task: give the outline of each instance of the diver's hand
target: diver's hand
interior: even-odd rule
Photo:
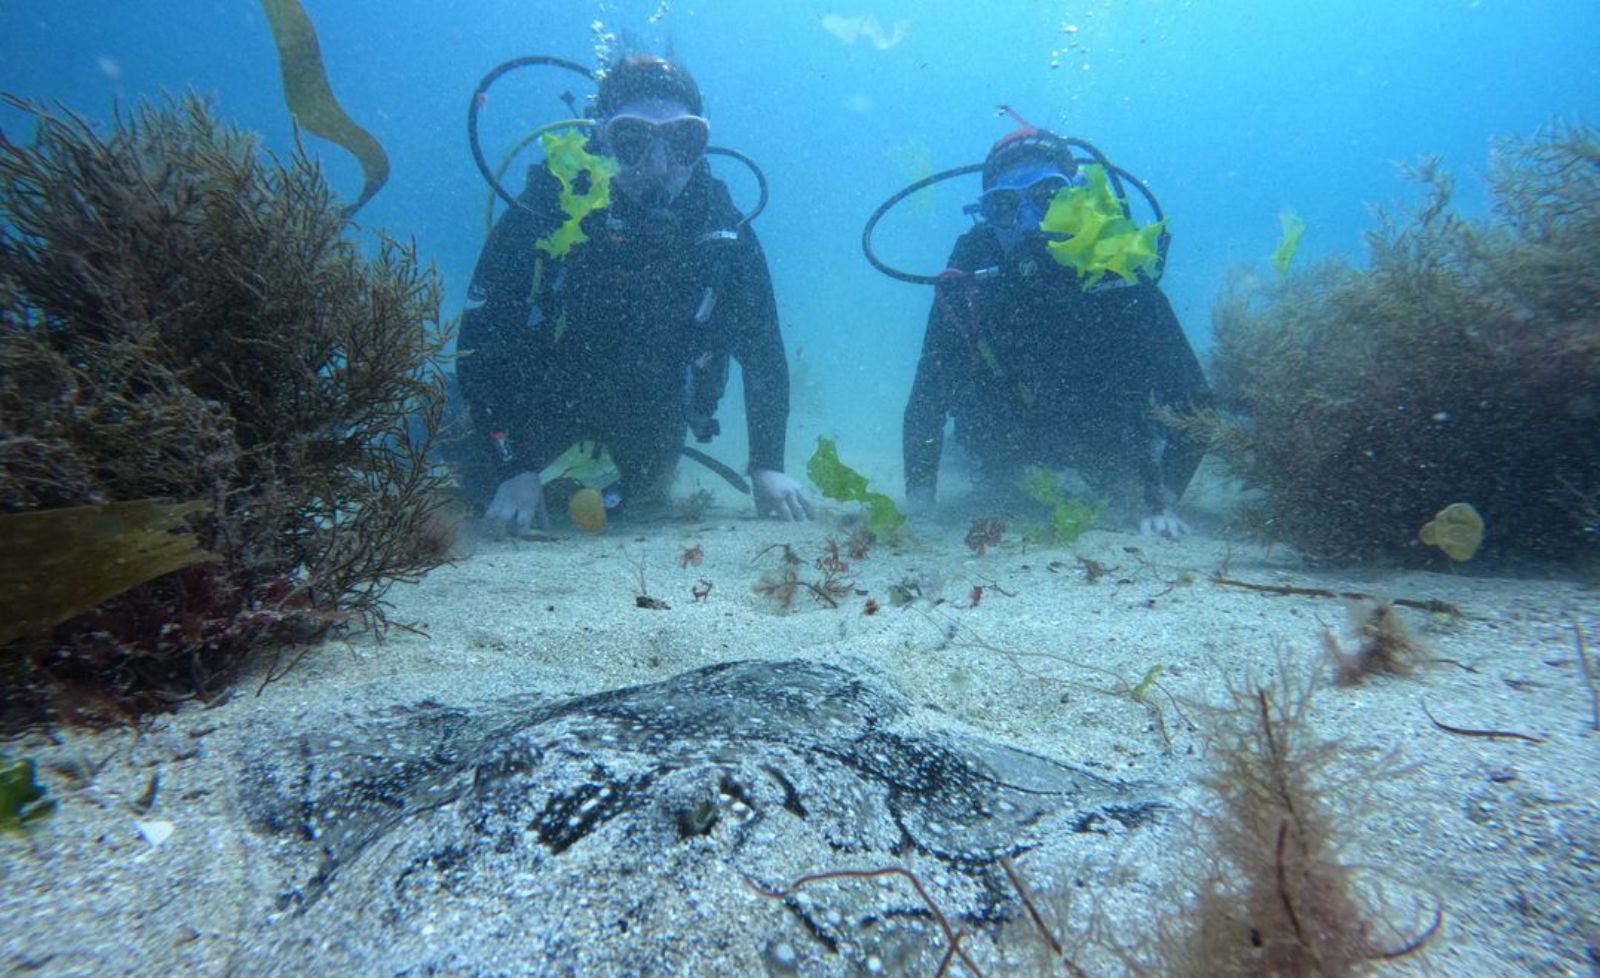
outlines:
[[[538,473],[530,471],[511,477],[500,484],[486,512],[485,523],[492,535],[501,536],[526,532],[532,526],[537,525],[540,530],[548,530],[549,522],[544,505],[542,487]]]
[[[1186,524],[1171,508],[1144,518],[1140,522],[1140,534],[1147,536],[1159,536],[1171,539],[1178,539],[1188,534],[1189,530]]]
[[[755,470],[751,472],[753,492],[759,516],[770,515],[785,521],[804,521],[812,518],[812,507],[799,483],[784,473],[771,470]]]
[[[935,490],[931,487],[908,488],[906,495],[906,503],[907,515],[914,519],[926,519],[932,516],[935,510]]]

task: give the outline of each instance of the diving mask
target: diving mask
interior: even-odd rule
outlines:
[[[657,145],[662,146],[669,164],[688,167],[704,154],[709,141],[709,124],[702,116],[682,115],[664,120],[631,114],[618,114],[607,121],[602,130],[605,145],[610,154],[624,167],[636,167],[642,164]]]
[[[1043,218],[1056,194],[1072,182],[1058,171],[1052,170],[1038,175],[1032,182],[1022,185],[998,186],[984,192],[979,198],[977,210],[985,222],[999,229],[1012,228],[1025,223],[1028,230],[1034,229]]]
[[[967,211],[977,216],[994,231],[1003,249],[1009,253],[1022,243],[1036,236],[1040,225],[1059,191],[1076,182],[1052,162],[1029,161],[1011,167],[1000,174],[992,187],[981,194],[977,203],[968,207]]]

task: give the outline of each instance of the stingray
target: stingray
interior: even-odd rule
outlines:
[[[750,660],[693,670],[659,682],[555,701],[499,700],[469,709],[424,703],[363,718],[314,736],[264,737],[245,765],[243,801],[257,831],[280,840],[287,858],[304,857],[277,902],[291,916],[347,890],[358,904],[382,903],[379,919],[391,923],[424,911],[439,892],[501,894],[563,867],[563,861],[602,865],[622,888],[650,889],[649,875],[692,876],[706,859],[730,865],[747,879],[776,888],[790,872],[779,850],[800,834],[821,865],[931,861],[949,878],[970,881],[968,913],[994,918],[1003,895],[990,869],[999,859],[1024,851],[1048,832],[1101,832],[1143,824],[1160,806],[1144,790],[965,730],[850,671],[818,662]],[[826,941],[825,924],[807,924]],[[543,907],[540,920],[560,916]]]

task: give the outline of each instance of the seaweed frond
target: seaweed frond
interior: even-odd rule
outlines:
[[[1281,283],[1247,270],[1236,273],[1214,306],[1215,338],[1211,368],[1220,406],[1177,423],[1178,431],[1205,439],[1247,486],[1266,491],[1274,531],[1314,558],[1347,561],[1387,557],[1436,564],[1436,552],[1417,545],[1416,528],[1451,500],[1472,504],[1490,531],[1485,556],[1580,562],[1600,545],[1592,500],[1600,497],[1600,441],[1592,437],[1600,404],[1600,252],[1592,246],[1600,231],[1600,133],[1593,125],[1568,123],[1529,138],[1500,140],[1488,170],[1495,216],[1486,220],[1463,217],[1453,207],[1455,184],[1436,158],[1411,169],[1424,197],[1409,211],[1387,211],[1369,234],[1367,261],[1330,260],[1293,273]],[[1509,481],[1505,472],[1529,474]]]
[[[1213,767],[1203,781],[1217,803],[1215,811],[1204,817],[1202,831],[1211,866],[1196,882],[1197,895],[1176,932],[1165,935],[1162,953],[1174,978],[1330,978],[1361,974],[1370,963],[1409,955],[1423,948],[1442,927],[1443,905],[1434,900],[1431,921],[1418,924],[1391,919],[1392,906],[1365,904],[1362,875],[1375,873],[1344,861],[1340,850],[1351,786],[1394,774],[1393,770],[1363,770],[1359,776],[1335,777],[1332,766],[1349,763],[1349,753],[1337,742],[1318,740],[1309,722],[1312,684],[1283,676],[1275,683],[1254,682],[1233,691],[1231,704],[1213,713],[1209,749]]]
[[[451,555],[450,478],[429,456],[443,423],[443,355],[451,329],[439,319],[441,284],[408,243],[382,237],[373,248],[358,240],[317,164],[298,150],[280,158],[261,152],[255,136],[221,122],[203,100],[192,95],[141,105],[103,129],[81,117],[6,97],[37,123],[31,144],[6,143],[0,158],[0,511],[22,512],[168,498],[205,504],[188,519],[197,546],[220,559],[163,573],[37,635],[22,637],[0,656],[0,725],[63,719],[69,699],[83,698],[103,720],[220,693],[254,650],[274,641],[313,639],[345,623],[380,629],[389,622],[384,597],[392,582],[413,580]]]
[[[1352,602],[1349,607],[1351,632],[1359,643],[1354,651],[1346,652],[1330,630],[1323,633],[1324,647],[1334,667],[1335,680],[1338,685],[1347,687],[1361,684],[1367,677],[1377,674],[1408,676],[1428,654],[1427,646],[1414,636],[1392,602],[1365,600]]]

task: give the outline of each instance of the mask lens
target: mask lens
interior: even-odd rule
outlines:
[[[1026,195],[1042,215],[1048,210],[1056,195],[1067,183],[1066,178],[1056,177],[1050,177],[1039,181],[1026,190]]]
[[[982,215],[990,224],[1000,227],[1009,227],[1015,223],[1025,202],[1031,205],[1041,217],[1047,211],[1057,192],[1069,182],[1063,176],[1047,176],[1023,188],[996,188],[983,193],[980,199]]]
[[[625,166],[633,166],[642,161],[651,144],[654,127],[641,119],[623,117],[614,119],[606,125],[606,144],[612,156]]]
[[[1015,219],[1022,197],[1022,192],[1012,189],[994,189],[984,193],[981,198],[981,209],[984,217],[991,224],[998,226],[1010,226]]]
[[[704,152],[708,144],[709,128],[705,121],[697,117],[686,117],[661,125],[657,130],[664,140],[674,163],[681,165],[687,165],[697,160]]]
[[[657,124],[645,119],[629,116],[618,116],[606,124],[606,140],[612,156],[625,166],[636,166],[644,160],[658,139],[662,142],[672,162],[677,165],[687,165],[697,160],[705,152],[709,137],[709,127],[704,119],[694,116],[686,116]]]

